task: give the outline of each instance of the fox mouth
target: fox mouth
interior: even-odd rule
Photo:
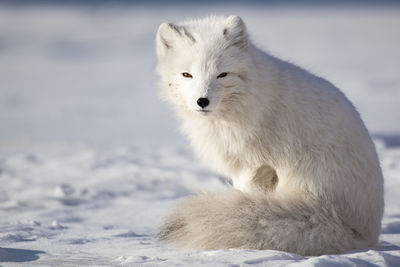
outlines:
[[[198,112],[206,114],[207,113],[212,112],[210,110],[206,110],[202,109],[203,110],[197,110]]]

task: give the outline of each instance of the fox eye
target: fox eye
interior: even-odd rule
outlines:
[[[227,72],[223,72],[221,73],[216,77],[218,78],[222,78],[227,76],[229,74]]]
[[[182,77],[188,78],[192,78],[193,76],[189,73],[185,72],[181,74],[184,76]]]

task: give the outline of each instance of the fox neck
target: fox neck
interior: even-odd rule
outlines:
[[[249,144],[254,143],[260,133],[260,129],[259,125],[263,116],[262,111],[257,100],[253,94],[243,94],[240,100],[234,107],[224,108],[206,116],[186,112],[180,114],[182,121],[182,129],[189,139],[197,155],[215,171],[227,177],[232,177],[241,171],[257,164],[251,157],[242,157],[243,152]]]

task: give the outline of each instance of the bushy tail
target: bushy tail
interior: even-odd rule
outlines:
[[[160,239],[166,241],[174,243],[181,247],[191,249],[204,249],[208,250],[234,248],[282,250],[303,255],[318,255],[330,253],[338,253],[343,251],[363,247],[356,239],[351,229],[345,226],[335,212],[320,205],[313,205],[307,204],[303,201],[285,200],[279,200],[275,197],[263,195],[249,195],[235,189],[219,195],[205,194],[187,198],[180,202],[167,219],[160,234]]]

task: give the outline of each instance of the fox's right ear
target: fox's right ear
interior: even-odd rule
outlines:
[[[156,42],[156,51],[158,58],[161,58],[167,55],[169,50],[173,47],[176,40],[182,36],[181,32],[180,32],[178,27],[170,23],[164,22],[159,26],[157,33]]]

